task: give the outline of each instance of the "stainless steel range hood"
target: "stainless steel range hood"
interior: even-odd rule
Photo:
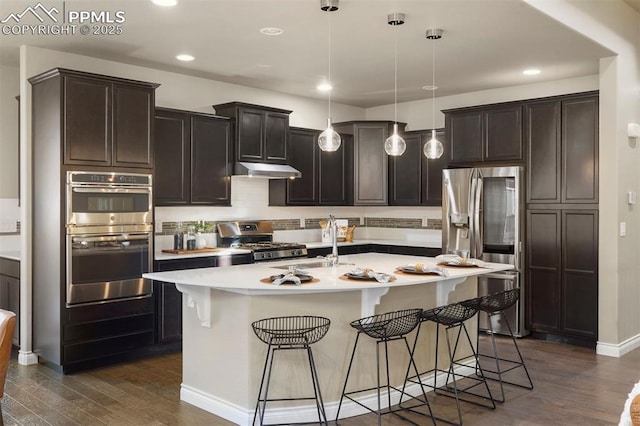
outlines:
[[[297,178],[302,177],[302,173],[289,165],[279,164],[257,163],[249,162],[235,162],[234,175],[274,179]]]

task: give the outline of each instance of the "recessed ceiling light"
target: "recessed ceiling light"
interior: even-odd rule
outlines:
[[[261,29],[260,32],[261,33],[265,35],[274,36],[280,35],[285,31],[281,29],[274,27],[267,27]]]
[[[434,91],[438,89],[438,86],[430,85],[426,85],[422,87],[422,90],[430,91]]]
[[[166,7],[174,6],[177,4],[177,0],[150,0],[156,5]]]
[[[522,72],[525,75],[535,75],[540,74],[541,71],[538,69],[527,69]]]
[[[180,54],[176,56],[176,59],[186,62],[192,61],[196,58],[194,56],[187,54]]]
[[[331,84],[327,82],[324,82],[317,85],[317,90],[323,92],[327,92],[332,90],[332,86]]]

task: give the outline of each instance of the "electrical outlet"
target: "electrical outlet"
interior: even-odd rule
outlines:
[[[305,220],[304,218],[300,218],[300,228],[305,229]]]
[[[163,227],[163,222],[161,221],[156,221],[155,224],[155,233],[162,233]]]
[[[619,227],[619,235],[622,237],[626,236],[626,222],[620,222]]]

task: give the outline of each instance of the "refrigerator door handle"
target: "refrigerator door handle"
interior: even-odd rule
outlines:
[[[469,250],[470,251],[469,256],[472,258],[476,258],[475,249],[475,240],[476,236],[475,221],[475,214],[476,210],[475,205],[475,197],[477,181],[476,175],[477,173],[477,169],[472,169],[469,175],[469,179],[468,210],[469,215],[468,216]]]
[[[478,170],[475,180],[476,180],[474,193],[473,218],[473,237],[472,241],[473,247],[472,249],[473,253],[472,257],[480,259],[483,254],[483,236],[484,232],[483,227],[483,211],[482,207],[483,189],[483,178]]]

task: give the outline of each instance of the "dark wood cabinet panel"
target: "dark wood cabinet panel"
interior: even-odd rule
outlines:
[[[230,124],[228,120],[215,117],[199,115],[192,115],[191,121],[191,204],[224,205],[231,205],[231,183],[230,179],[232,163]]]
[[[519,104],[486,109],[483,113],[484,125],[484,161],[519,161],[523,160],[523,143],[522,106]]]
[[[289,115],[292,111],[238,102],[232,102],[223,104],[213,105],[216,114],[234,119],[235,127],[235,161],[262,162],[280,164],[286,164],[288,159],[287,146],[289,127]]]
[[[428,159],[420,151],[422,162],[422,205],[442,206],[442,170],[447,168],[447,157],[444,155],[438,159]],[[447,146],[446,133],[444,129],[441,129],[436,132],[437,137],[445,147]],[[431,138],[431,134],[423,135],[423,140],[422,147]]]
[[[238,161],[259,161],[264,159],[263,147],[265,122],[266,117],[263,111],[243,108],[238,111],[237,148],[237,157]]]
[[[528,328],[535,330],[539,329],[546,330],[560,330],[561,270],[561,215],[559,210],[528,210],[527,215],[527,253],[526,278],[528,292],[527,297],[527,306]]]
[[[146,88],[132,85],[114,83],[112,87],[113,119],[113,166],[149,168],[153,168],[152,130],[155,101],[154,92]]]
[[[154,292],[156,292],[157,302],[157,337],[158,343],[165,343],[182,340],[182,293],[176,289],[176,284],[154,281]]]
[[[389,157],[389,205],[442,205],[442,171],[446,166],[447,161],[444,155],[439,159],[427,159],[423,153],[423,147],[431,137],[431,131],[424,131],[406,132],[404,136],[407,147],[407,151],[400,157]],[[435,135],[442,143],[446,145],[445,130],[438,130]]]
[[[0,309],[7,310],[16,313],[16,320],[13,337],[13,345],[19,346],[20,342],[19,337],[20,325],[20,277],[5,275],[5,271],[0,270]],[[19,262],[15,262],[18,266],[19,269]]]
[[[333,152],[319,151],[319,165],[318,169],[319,173],[318,182],[319,205],[348,205],[352,204],[353,192],[353,182],[352,175],[353,161],[352,157],[353,149],[353,139],[351,135],[341,134],[342,142],[340,148]]]
[[[230,182],[232,162],[231,124],[229,119],[210,115],[170,109],[157,108],[155,120],[155,181],[154,185],[156,205],[160,206],[171,205],[231,205]]]
[[[448,155],[448,163],[453,164],[477,163],[483,161],[483,151],[482,110],[472,110],[445,114],[445,119],[448,144],[448,149],[445,150],[445,155]]]
[[[531,102],[525,106],[525,125],[527,152],[527,203],[555,203],[560,202],[561,181],[560,101]]]
[[[63,132],[64,160],[65,164],[78,164],[104,166],[111,166],[111,102],[110,91],[111,83],[105,80],[74,76],[63,76]]]
[[[302,176],[296,179],[270,179],[269,184],[269,205],[317,205],[319,201],[318,191],[319,187],[318,181],[319,175],[318,169],[319,165],[319,149],[317,143],[317,139],[320,132],[316,130],[297,128],[290,128],[288,142],[289,164],[301,172]]]
[[[384,142],[390,133],[387,125],[365,124],[360,124],[355,127],[354,138],[354,204],[373,205],[377,204],[386,205],[388,200],[388,157],[384,149]]]
[[[527,309],[528,327],[535,333],[549,333],[567,340],[576,339],[583,344],[594,345],[597,339],[598,305],[597,249],[598,239],[598,210],[586,210],[538,209],[528,211],[527,218]]]
[[[406,150],[404,154],[400,156],[389,156],[389,205],[403,205],[408,206],[421,204],[422,182],[422,167],[423,163],[422,159],[424,156],[422,152],[423,140],[422,133],[408,132],[404,134],[404,138],[406,145]]]
[[[597,337],[598,315],[598,214],[596,210],[578,210],[574,211],[564,210],[562,214],[562,247],[563,269],[562,327],[568,332],[591,338],[595,341]]]
[[[191,168],[190,159],[190,121],[188,113],[161,109],[156,109],[154,124],[155,171],[154,178],[154,194],[157,205],[181,205],[188,204],[190,199],[190,177],[189,172]]]
[[[289,119],[289,115],[287,114],[272,112],[267,111],[265,115],[265,161],[277,163],[286,163],[289,158],[287,154],[288,145]]]
[[[562,203],[598,203],[598,97],[593,97],[570,99],[562,101]]]

